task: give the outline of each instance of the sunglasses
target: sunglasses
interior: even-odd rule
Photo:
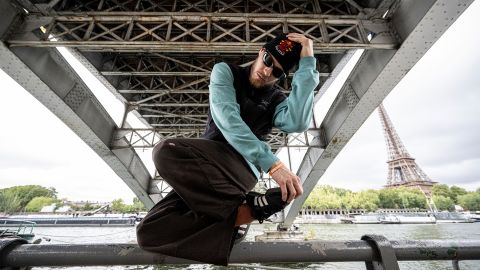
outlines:
[[[263,64],[268,67],[271,68],[272,68],[272,75],[277,78],[281,78],[285,76],[285,74],[282,69],[279,68],[274,66],[273,63],[273,57],[267,52],[265,52],[262,59],[263,59]]]

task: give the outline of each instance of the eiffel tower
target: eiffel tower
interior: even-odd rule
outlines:
[[[431,211],[436,212],[436,208],[432,198],[432,186],[436,183],[429,178],[418,165],[408,152],[399,137],[382,103],[378,108],[380,119],[382,124],[388,151],[388,175],[386,188],[406,187],[419,188],[425,196],[427,200],[427,203]]]

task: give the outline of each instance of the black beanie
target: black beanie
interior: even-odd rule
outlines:
[[[280,64],[284,72],[287,73],[299,62],[300,58],[300,53],[302,49],[302,45],[300,43],[292,41],[287,38],[285,33],[279,35],[272,40],[266,43],[264,47]]]

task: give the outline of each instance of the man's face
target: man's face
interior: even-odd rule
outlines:
[[[261,88],[270,87],[278,81],[278,78],[274,76],[274,73],[278,73],[278,69],[283,71],[278,61],[265,50],[263,47],[259,52],[256,59],[252,65],[249,79],[251,84],[256,88]],[[268,66],[266,65],[270,62],[268,60],[272,61],[274,65]],[[273,72],[274,69],[277,69],[277,72]],[[265,64],[265,59],[267,60]],[[267,55],[264,54],[267,53]]]

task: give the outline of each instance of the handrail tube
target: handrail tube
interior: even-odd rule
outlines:
[[[142,250],[135,244],[113,244],[23,244],[15,247],[9,251],[5,251],[0,267],[51,266],[131,265],[172,264],[193,264],[198,262],[166,256],[161,254],[153,253]],[[370,245],[365,241],[354,240],[350,241],[318,241],[286,242],[243,242],[233,247],[230,263],[264,263],[329,262],[352,261],[370,261],[379,259],[375,254]],[[439,260],[480,260],[480,240],[430,240],[414,241],[404,240],[398,241],[390,240],[398,261]]]

